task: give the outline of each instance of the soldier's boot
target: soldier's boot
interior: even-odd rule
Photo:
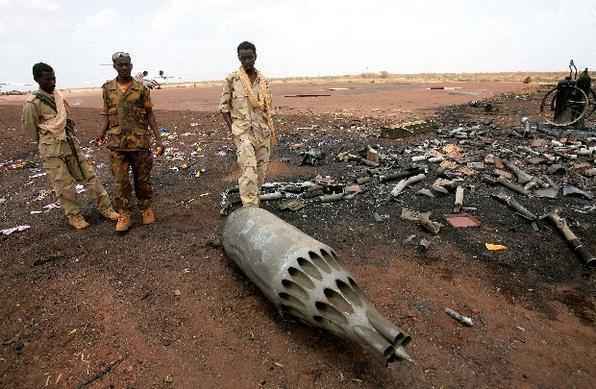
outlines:
[[[68,215],[67,218],[68,224],[70,225],[77,230],[81,230],[85,229],[91,225],[86,221],[82,215],[78,214],[75,215]]]
[[[114,221],[116,221],[119,219],[120,215],[120,214],[116,212],[112,207],[104,209],[99,209],[99,211],[103,217],[104,216],[107,219]]]
[[[104,190],[104,192],[99,194],[97,198],[97,208],[101,215],[110,220],[114,221],[118,220],[119,215],[113,208],[108,194]]]
[[[131,225],[131,219],[129,213],[122,211],[121,210],[117,219],[116,230],[118,232],[127,232]]]
[[[154,211],[150,208],[146,209],[145,209],[142,214],[142,222],[144,225],[151,224],[155,223],[156,219],[156,217]]]

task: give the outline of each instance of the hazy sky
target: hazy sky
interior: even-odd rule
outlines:
[[[118,1],[0,0],[0,81],[31,82],[31,64],[43,60],[55,67],[60,87],[95,85],[115,76],[112,67],[99,65],[111,62],[111,53],[120,50],[131,53],[136,71],[147,69],[153,73],[162,68],[167,73],[188,80],[220,79],[238,66],[235,49],[240,40],[250,40],[256,44],[259,57],[256,65],[270,76],[322,75],[355,73],[384,70],[397,73],[442,72],[535,71],[564,70],[570,58],[574,58],[578,67],[596,67],[596,0],[576,0],[571,2],[555,0],[488,0],[420,0],[416,1],[380,0],[258,0],[250,1],[214,0]]]

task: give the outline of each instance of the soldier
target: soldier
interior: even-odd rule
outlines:
[[[102,86],[105,122],[100,140],[102,144],[106,144],[111,153],[111,162],[112,172],[116,182],[116,193],[114,201],[120,215],[115,231],[122,232],[127,231],[131,224],[131,203],[132,187],[129,176],[129,166],[132,170],[135,193],[138,201],[138,205],[142,212],[142,224],[150,224],[155,222],[155,214],[151,207],[153,195],[151,181],[151,172],[153,164],[153,155],[151,149],[151,136],[150,129],[157,145],[155,152],[157,156],[161,155],[164,149],[157,126],[149,91],[144,85],[131,77],[132,66],[130,54],[121,52],[117,52],[112,56],[113,66],[118,74],[114,80],[108,81]]]
[[[76,199],[75,182],[82,182],[85,186],[88,193],[96,199],[98,210],[106,219],[117,220],[119,216],[113,209],[108,195],[95,173],[93,168],[80,151],[79,142],[75,135],[75,125],[70,116],[70,107],[60,92],[55,90],[56,80],[53,68],[44,63],[38,63],[33,66],[33,79],[39,84],[39,89],[27,98],[23,111],[23,128],[33,134],[38,145],[40,157],[52,188],[63,206],[68,223],[77,230],[86,229],[89,225],[80,212],[80,206]]]
[[[588,68],[585,69],[580,75],[577,80],[577,87],[583,91],[587,96],[589,101],[594,98],[594,94],[591,88],[592,86],[592,80],[590,76]],[[585,128],[585,115],[576,124],[576,128]]]
[[[585,69],[580,75],[577,80],[577,87],[584,91],[588,97],[591,97],[592,78],[590,76],[588,68],[585,68]]]
[[[241,173],[239,180],[239,189],[243,206],[259,206],[259,189],[264,182],[269,162],[272,144],[275,140],[275,132],[272,120],[273,111],[271,94],[268,81],[254,66],[257,56],[255,47],[252,43],[244,41],[237,47],[237,54],[241,65],[239,69],[231,74],[226,78],[219,106],[220,111],[228,128],[231,132],[237,149],[237,158]]]

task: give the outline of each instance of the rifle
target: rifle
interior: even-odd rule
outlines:
[[[75,133],[76,123],[72,120],[67,118],[67,123],[65,129],[66,139],[71,149],[72,154],[77,163],[77,166],[81,176],[76,176],[72,170],[70,169],[70,165],[68,164],[69,169],[75,178],[79,178],[79,177],[83,180],[87,180],[88,177],[86,176],[85,171],[82,166],[81,161],[76,144],[77,139]]]

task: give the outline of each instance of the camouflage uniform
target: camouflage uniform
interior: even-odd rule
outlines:
[[[230,113],[232,120],[232,130],[233,140],[237,149],[237,158],[241,173],[239,180],[239,187],[241,199],[244,206],[259,206],[258,194],[261,186],[264,182],[269,163],[271,150],[272,133],[265,114],[260,110],[252,108],[237,71],[232,73],[226,78],[218,110],[223,113]],[[253,93],[257,96],[260,92],[259,84],[263,75],[258,71],[256,80],[252,83]],[[267,98],[271,100],[271,93],[267,82]]]
[[[587,69],[580,74],[577,80],[577,87],[583,91],[590,100],[594,98],[593,92],[591,88],[592,86],[592,80]],[[582,117],[576,124],[576,128],[585,128],[585,117]],[[588,110],[587,114],[591,113]]]
[[[51,95],[39,89],[28,97],[23,108],[22,123],[25,130],[33,133],[38,143],[39,153],[42,164],[47,173],[49,183],[63,207],[66,216],[80,215],[80,205],[76,199],[75,182],[80,182],[84,184],[89,195],[95,199],[99,210],[103,213],[107,213],[112,210],[110,199],[102,184],[96,176],[94,169],[79,148],[78,140],[69,130],[69,133],[63,128],[53,132],[43,128],[45,123],[55,118],[58,114],[55,108],[56,102],[55,97],[57,92]],[[53,103],[54,108],[42,101],[43,99]],[[65,100],[67,117],[71,116]]]
[[[147,108],[152,108],[152,104],[149,89],[135,79],[125,92],[120,89],[115,79],[105,83],[102,87],[103,91],[104,114],[108,116],[109,124],[107,146],[111,153],[111,164],[112,172],[116,182],[116,193],[114,201],[117,210],[130,213],[131,208],[130,204],[132,192],[132,187],[129,176],[129,167],[132,168],[134,187],[140,210],[145,210],[151,207],[153,193],[151,182],[151,172],[153,164],[153,157],[150,147],[150,136],[148,127]]]

